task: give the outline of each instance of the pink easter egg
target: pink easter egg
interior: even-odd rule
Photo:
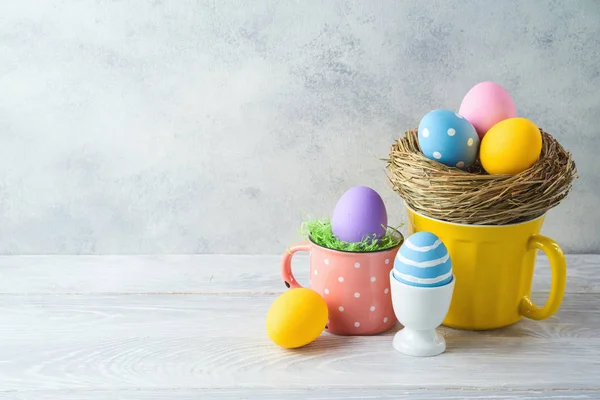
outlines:
[[[509,118],[513,118],[517,116],[516,109],[513,100],[505,89],[500,85],[494,82],[487,81],[479,83],[470,89],[463,99],[458,113],[470,122],[476,130],[481,140],[489,129],[499,122]]]

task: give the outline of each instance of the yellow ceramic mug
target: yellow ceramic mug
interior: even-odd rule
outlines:
[[[409,235],[419,231],[428,231],[434,233],[445,243],[451,256],[456,283],[451,304],[443,325],[450,327],[471,330],[482,330],[503,327],[517,322],[523,317],[538,320],[549,318],[557,311],[562,301],[566,280],[566,262],[562,251],[556,242],[539,234],[544,220],[544,216],[522,223],[498,226],[484,225],[465,225],[445,222],[424,216],[407,207]],[[530,298],[530,294],[537,250],[545,252],[550,261],[552,273],[552,282],[549,296],[545,305],[539,309]]]

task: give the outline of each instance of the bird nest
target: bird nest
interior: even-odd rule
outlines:
[[[536,163],[528,169],[515,175],[491,175],[486,173],[478,159],[468,170],[449,167],[424,156],[419,147],[417,129],[407,130],[391,147],[390,157],[386,160],[389,180],[393,188],[414,211],[432,218],[454,223],[478,225],[503,225],[523,222],[542,216],[550,209],[558,205],[568,194],[577,175],[576,166],[571,156],[552,136],[541,129],[543,144],[540,156]]]

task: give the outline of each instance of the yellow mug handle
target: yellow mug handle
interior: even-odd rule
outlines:
[[[563,252],[557,243],[551,239],[547,237],[539,235],[533,235],[528,242],[528,250],[534,250],[538,249],[543,251],[549,259],[552,274],[551,279],[551,287],[549,296],[545,305],[541,308],[537,307],[527,295],[521,300],[519,311],[525,317],[535,320],[542,320],[551,317],[559,308],[563,298],[566,282],[566,261]]]

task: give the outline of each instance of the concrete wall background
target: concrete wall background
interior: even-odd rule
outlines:
[[[405,128],[416,126],[422,115],[434,108],[458,108],[463,95],[477,82],[491,79],[504,85],[512,95],[520,112],[554,135],[574,156],[581,176],[569,198],[549,214],[544,230],[569,252],[599,252],[600,136],[600,1],[583,1],[372,1],[74,1],[23,0],[0,4],[0,254],[232,253],[280,253],[293,242],[304,212],[328,217],[339,196],[351,186],[362,184],[375,188],[384,196],[393,225],[404,221],[400,200],[387,186],[382,158],[387,156],[390,144]]]

